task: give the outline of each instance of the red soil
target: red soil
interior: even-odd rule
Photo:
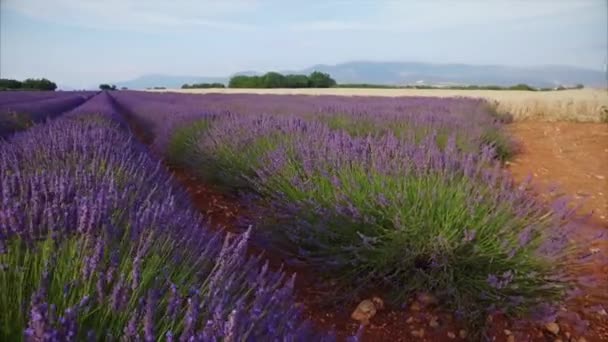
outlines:
[[[608,227],[608,124],[596,123],[583,123],[561,122],[552,123],[542,122],[517,122],[508,126],[509,130],[519,143],[521,147],[521,151],[508,166],[516,179],[522,180],[530,175],[537,184],[542,195],[542,187],[556,184],[562,192],[569,195],[575,200],[583,202],[582,210],[586,212],[592,212],[600,224]]]
[[[590,323],[589,340],[608,341],[608,316],[605,312],[583,313],[599,303],[608,311],[608,265],[605,261],[608,257],[608,214],[608,137],[608,125],[600,123],[544,122],[517,122],[509,126],[509,131],[520,145],[521,151],[508,166],[516,180],[522,181],[529,176],[533,176],[534,192],[547,201],[552,197],[565,195],[570,197],[581,206],[579,210],[580,214],[592,214],[591,219],[579,228],[574,239],[586,244],[587,251],[596,253],[603,258],[596,258],[572,270],[573,274],[596,276],[599,280],[599,285],[568,304],[568,310],[579,314]],[[559,190],[551,196],[546,189],[554,184]],[[603,233],[605,238],[595,238]]]

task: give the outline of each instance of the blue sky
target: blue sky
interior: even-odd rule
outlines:
[[[602,70],[608,50],[607,0],[493,0],[357,1],[217,0],[0,0],[0,76],[9,78],[46,77],[63,84],[79,87],[89,86],[104,81],[120,81],[151,73],[176,75],[223,76],[242,70],[266,71],[302,68],[320,63],[331,64],[357,60],[520,65],[562,64]]]

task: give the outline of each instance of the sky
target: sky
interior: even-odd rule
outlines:
[[[437,63],[496,64],[517,66],[552,65],[569,65],[602,71],[607,60],[608,42],[608,0],[428,0],[374,1],[338,0],[328,1],[246,0],[0,0],[0,78],[46,77],[58,83],[75,87],[85,87],[102,82],[117,82],[148,74],[204,76],[226,76],[239,71],[295,70],[318,64],[334,64],[351,61],[413,61]]]

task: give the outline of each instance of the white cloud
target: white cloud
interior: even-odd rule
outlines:
[[[2,0],[2,6],[33,18],[68,25],[99,29],[115,29],[139,31],[151,31],[176,30],[192,28],[204,28],[226,30],[251,30],[251,26],[232,19],[235,16],[250,12],[256,8],[258,2],[241,0],[236,1],[188,0],[173,1],[155,0],[140,1],[136,0],[56,0],[52,1],[44,0]]]

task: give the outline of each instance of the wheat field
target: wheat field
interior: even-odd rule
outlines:
[[[384,96],[393,97],[404,96],[463,97],[484,98],[494,105],[499,113],[511,113],[516,120],[567,121],[592,122],[608,122],[608,89],[589,89],[533,92],[529,91],[460,90],[442,89],[392,89],[348,88],[313,88],[291,89],[224,89],[216,88],[214,89],[176,89],[154,90],[150,91],[193,93],[216,93],[235,94],[239,93],[272,94],[330,95],[353,96]]]

